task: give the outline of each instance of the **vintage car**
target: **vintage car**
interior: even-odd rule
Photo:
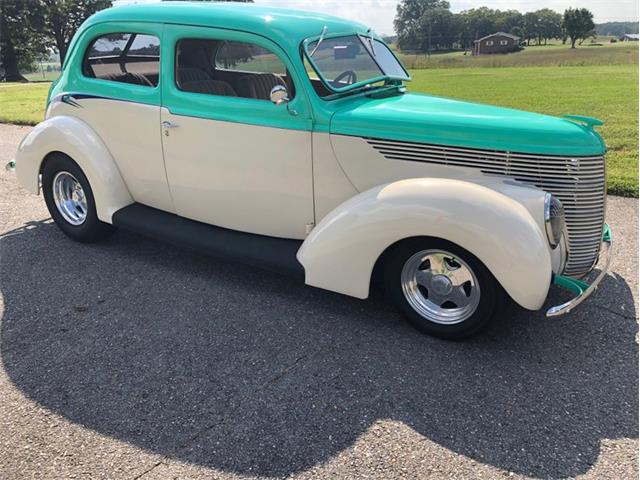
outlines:
[[[610,235],[605,218],[605,144],[594,128],[602,123],[590,117],[570,116],[560,118],[406,92],[410,76],[387,45],[367,26],[328,15],[244,4],[165,2],[114,7],[97,13],[83,24],[71,43],[60,78],[51,86],[45,120],[33,129],[20,144],[14,161],[18,181],[33,194],[42,190],[50,214],[63,232],[76,241],[91,242],[105,238],[117,227],[243,262],[254,268],[276,269],[300,277],[306,284],[363,299],[368,298],[372,285],[384,282],[389,295],[412,324],[428,334],[456,339],[474,334],[487,325],[504,297],[531,311],[541,309],[554,282],[573,291],[573,299],[547,310],[548,317],[567,313],[591,293],[608,269]],[[603,268],[590,285],[578,279],[594,269],[602,253]]]

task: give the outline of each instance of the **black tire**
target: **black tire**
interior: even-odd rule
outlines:
[[[54,153],[47,158],[42,170],[42,189],[46,204],[51,216],[57,225],[67,236],[76,241],[86,243],[99,241],[111,235],[115,229],[112,225],[100,221],[97,216],[95,202],[91,187],[86,177],[78,165],[69,157],[61,153]],[[75,225],[66,220],[59,210],[54,201],[53,186],[54,179],[59,172],[66,172],[70,174],[80,183],[86,199],[87,206],[86,217],[81,224]]]
[[[453,340],[463,339],[475,335],[488,326],[496,311],[497,306],[502,303],[503,290],[488,269],[474,256],[464,249],[450,242],[444,240],[431,238],[414,238],[402,242],[395,246],[389,255],[385,264],[385,286],[390,296],[409,322],[416,328],[422,332],[436,337]],[[426,250],[438,250],[451,253],[458,259],[462,260],[468,266],[475,276],[479,287],[480,297],[476,308],[470,315],[457,323],[451,324],[437,323],[424,316],[415,309],[408,300],[403,290],[401,278],[403,269],[406,263],[417,253]]]

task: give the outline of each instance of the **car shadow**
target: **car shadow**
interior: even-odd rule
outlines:
[[[552,319],[510,305],[486,333],[467,342],[453,343],[417,334],[379,295],[365,302],[300,285],[277,275],[209,258],[121,232],[101,244],[85,245],[68,241],[50,221],[34,223],[0,236],[0,278],[5,307],[1,322],[0,358],[11,381],[34,401],[80,425],[172,458],[234,472],[277,477],[298,472],[330,459],[349,446],[378,419],[399,420],[439,445],[485,464],[535,477],[572,477],[587,471],[597,460],[601,439],[637,438],[638,368],[637,326],[632,292],[622,277],[608,277],[601,288],[627,309],[620,316],[587,301],[573,315]],[[561,293],[553,291],[550,302],[560,302]]]

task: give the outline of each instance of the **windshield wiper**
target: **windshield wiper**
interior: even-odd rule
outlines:
[[[320,36],[315,46],[311,52],[310,52],[309,56],[312,57],[317,50],[324,39],[324,37],[327,31],[328,31],[328,28],[325,24],[322,29]]]

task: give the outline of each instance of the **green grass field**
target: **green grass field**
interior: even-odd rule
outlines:
[[[597,117],[605,121],[605,125],[599,128],[609,147],[608,162],[608,192],[615,194],[638,197],[638,45],[617,43],[600,46],[585,46],[572,50],[559,44],[529,48],[516,54],[478,57],[464,56],[459,52],[432,56],[430,61],[441,62],[428,68],[411,69],[413,80],[408,86],[410,91],[419,92],[521,109],[553,115],[579,114]],[[0,122],[26,124],[34,124],[42,120],[49,83],[15,84],[0,83]],[[445,62],[461,62],[448,66]],[[412,63],[404,56],[408,67]]]
[[[619,43],[586,44],[576,49],[572,49],[560,43],[553,43],[546,46],[530,46],[519,52],[508,54],[473,56],[469,53],[460,52],[434,53],[430,57],[424,54],[414,55],[395,52],[407,68],[411,69],[436,68],[500,68],[505,67],[552,66],[590,66],[603,65],[638,64],[638,44],[630,42],[617,42]]]

